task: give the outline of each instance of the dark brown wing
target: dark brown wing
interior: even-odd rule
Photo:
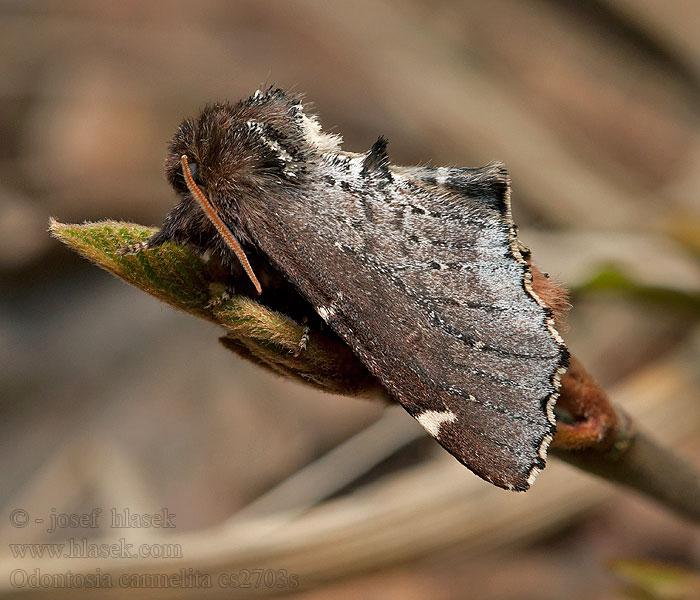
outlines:
[[[389,168],[381,147],[366,155],[328,157],[321,165],[316,182],[298,197],[272,198],[254,211],[266,215],[246,225],[262,251],[283,271],[391,393],[450,453],[481,477],[503,488],[526,490],[545,463],[546,451],[556,426],[552,408],[568,354],[554,327],[549,312],[530,291],[530,270],[521,256],[510,216],[508,173],[498,164],[481,169],[417,169]]]

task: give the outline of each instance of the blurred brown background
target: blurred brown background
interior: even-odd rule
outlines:
[[[18,506],[35,515],[127,506],[136,512],[155,512],[164,507],[177,514],[177,534],[211,531],[270,487],[380,417],[383,408],[370,402],[327,396],[274,377],[244,363],[219,346],[215,327],[174,311],[83,261],[46,234],[49,215],[67,223],[112,218],[157,225],[175,201],[161,171],[166,145],[181,119],[214,100],[243,98],[269,82],[305,93],[327,129],[344,135],[346,150],[365,151],[380,133],[390,139],[389,152],[394,163],[475,166],[501,159],[512,173],[515,218],[539,265],[575,292],[567,343],[603,384],[635,401],[645,392],[656,402],[698,398],[700,243],[700,4],[691,0],[506,1],[202,2],[21,2],[0,2],[0,278],[0,500],[3,567],[12,568],[7,543],[62,540],[68,532],[47,535],[38,527],[8,527],[7,515]],[[526,538],[501,532],[496,543],[488,543],[489,530],[443,542],[438,533],[405,542],[412,551],[358,559],[355,545],[332,542],[340,567],[304,581],[316,587],[299,597],[430,598],[616,598],[635,593],[607,566],[610,558],[660,560],[692,572],[700,567],[700,539],[697,530],[649,502],[556,465],[546,469],[536,485],[559,487],[558,473],[598,492],[591,498],[562,497],[566,511],[545,496]],[[699,417],[666,403],[644,424],[697,462]],[[372,487],[423,460],[443,461],[419,442],[364,484]],[[458,467],[449,477],[468,478],[479,494],[501,494]],[[385,535],[410,538],[410,526],[384,524]],[[198,563],[203,569],[226,560],[223,554]],[[490,504],[473,499],[476,519]],[[517,512],[522,495],[503,500]],[[52,571],[43,558],[30,566]],[[133,531],[129,542],[154,531]],[[505,529],[517,531],[525,515]]]

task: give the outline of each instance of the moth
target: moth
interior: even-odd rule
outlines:
[[[509,174],[500,163],[480,168],[401,167],[389,163],[386,140],[380,136],[367,153],[343,152],[340,136],[323,132],[316,116],[308,114],[299,96],[271,87],[239,102],[208,105],[197,118],[183,120],[171,142],[165,165],[167,178],[179,196],[179,202],[165,218],[160,231],[143,243],[122,250],[137,253],[171,240],[220,255],[237,278],[237,289],[259,297],[262,304],[282,301],[291,313],[315,312],[351,349],[383,386],[447,451],[480,477],[502,488],[526,491],[545,464],[547,449],[555,430],[554,406],[569,354],[555,326],[553,312],[558,296],[548,303],[542,294],[555,288],[529,263],[529,252],[518,240],[511,214]]]

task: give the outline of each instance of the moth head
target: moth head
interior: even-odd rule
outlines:
[[[305,183],[310,171],[324,152],[338,150],[340,137],[323,133],[315,117],[306,115],[301,99],[281,89],[267,89],[235,104],[226,102],[207,106],[198,117],[185,119],[180,125],[171,142],[165,164],[166,176],[182,200],[165,217],[161,230],[146,242],[122,249],[123,253],[140,251],[169,241],[188,242],[204,250],[217,250],[224,257],[235,255],[260,294],[261,287],[246,257],[243,247],[253,241],[245,224],[261,216],[248,208],[247,198],[263,199],[269,193],[279,197]]]
[[[197,118],[184,120],[173,137],[166,162],[166,174],[171,184],[181,194],[186,194],[187,190],[180,163],[180,157],[186,154],[194,181],[215,203],[235,203],[247,193],[255,193],[275,185],[290,186],[299,185],[305,178],[310,168],[322,153],[339,148],[340,137],[323,133],[315,117],[306,114],[300,98],[280,89],[267,89],[235,104],[226,102],[207,106]]]

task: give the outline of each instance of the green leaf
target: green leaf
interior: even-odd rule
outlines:
[[[623,272],[614,266],[609,266],[600,270],[588,282],[572,291],[574,295],[605,291],[618,293],[635,300],[657,305],[694,317],[700,317],[700,295],[664,287],[644,285],[630,278]]]
[[[656,561],[633,559],[617,559],[609,562],[609,569],[626,583],[629,596],[633,598],[643,598],[651,600],[689,600],[695,598],[700,598],[700,576],[697,571],[693,572],[677,566]]]
[[[206,306],[210,297],[210,280],[207,274],[207,265],[195,254],[184,247],[169,243],[147,251],[123,256],[117,253],[120,248],[146,240],[158,230],[135,224],[109,221],[77,225],[63,224],[51,218],[49,228],[52,235],[87,259],[120,278],[178,309],[211,320],[216,320]]]

